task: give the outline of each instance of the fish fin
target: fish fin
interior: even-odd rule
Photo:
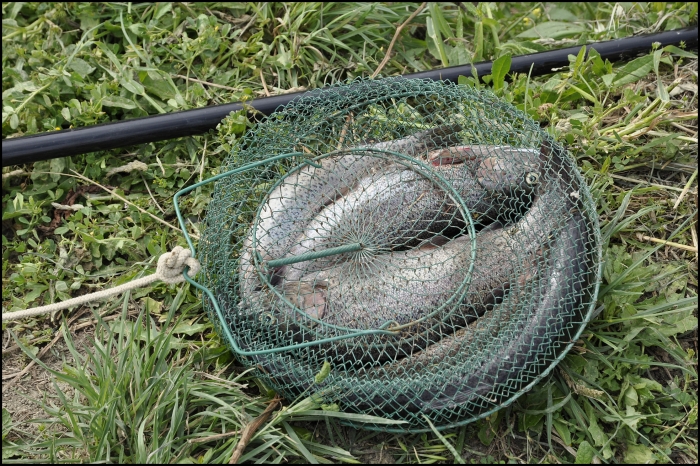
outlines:
[[[325,280],[318,280],[314,282],[314,288],[317,288],[328,289],[328,282]]]

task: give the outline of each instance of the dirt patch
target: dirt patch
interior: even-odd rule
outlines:
[[[67,384],[56,381],[52,374],[36,363],[24,374],[18,377],[5,378],[22,372],[32,360],[19,349],[8,354],[3,353],[2,364],[3,381],[2,386],[2,407],[8,410],[12,418],[13,427],[29,435],[36,435],[40,433],[38,423],[32,421],[39,418],[48,418],[41,406],[41,401],[56,405],[57,392],[56,385],[65,393],[68,398],[74,396],[74,390]],[[43,363],[53,370],[60,371],[65,361],[73,365],[73,358],[64,339],[60,338],[47,352],[41,359]],[[91,346],[93,337],[91,330],[82,330],[71,334],[77,351],[83,354],[86,345]],[[15,343],[7,332],[3,332],[2,342],[3,348],[11,348]]]

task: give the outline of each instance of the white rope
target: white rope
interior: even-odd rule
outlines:
[[[159,280],[169,284],[179,283],[186,280],[183,275],[185,266],[190,267],[187,273],[190,278],[195,276],[200,269],[199,261],[193,257],[191,250],[176,246],[172,251],[161,255],[158,261],[156,272],[153,274],[110,289],[88,294],[68,300],[48,305],[25,310],[7,313],[2,313],[2,322],[20,319],[50,313],[67,308],[80,305],[91,301],[95,301],[130,290],[145,286]]]

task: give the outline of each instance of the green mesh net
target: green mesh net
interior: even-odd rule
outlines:
[[[600,236],[595,209],[588,188],[567,152],[526,115],[487,92],[447,83],[397,78],[338,85],[300,97],[263,121],[236,144],[217,177],[198,247],[206,310],[243,362],[258,369],[259,378],[288,399],[313,393],[321,403],[338,405],[342,411],[381,416],[404,424],[361,424],[356,427],[413,432],[429,430],[428,420],[441,429],[469,423],[507,405],[541,379],[564,356],[590,319],[598,288],[601,261]],[[322,380],[316,377],[329,362],[331,372]]]

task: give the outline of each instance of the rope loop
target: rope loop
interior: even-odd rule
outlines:
[[[170,284],[174,284],[186,281],[183,274],[186,266],[188,276],[192,278],[198,273],[201,268],[199,261],[193,257],[191,250],[176,246],[172,251],[162,254],[158,260],[156,272],[151,275],[134,280],[113,288],[91,293],[64,301],[29,309],[7,313],[2,312],[2,322],[10,321],[49,313],[90,302],[95,301],[130,290],[146,286],[158,280]]]
[[[180,283],[185,280],[183,274],[185,266],[189,267],[187,274],[192,279],[199,271],[201,267],[199,262],[196,258],[192,257],[192,250],[184,248],[180,246],[176,246],[172,251],[162,254],[158,260],[156,273],[163,282],[170,284]]]

